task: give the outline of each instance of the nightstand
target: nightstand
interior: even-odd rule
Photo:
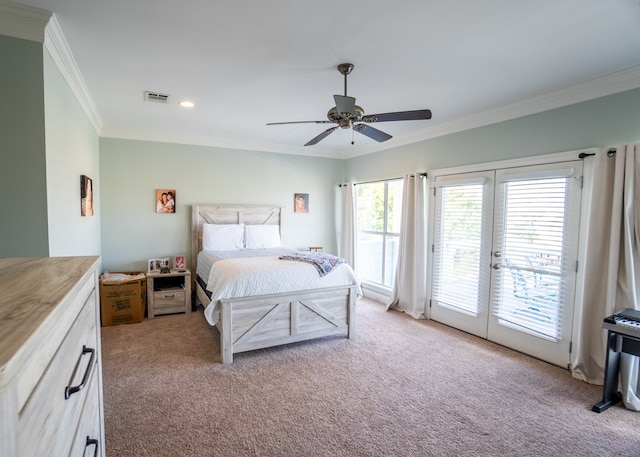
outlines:
[[[173,269],[168,273],[161,273],[158,271],[151,271],[146,273],[147,281],[147,300],[148,318],[153,318],[158,315],[177,313],[183,312],[187,313],[191,313],[191,272],[187,269],[183,269],[177,270]]]

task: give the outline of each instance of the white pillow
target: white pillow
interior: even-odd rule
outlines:
[[[278,225],[245,225],[245,249],[264,249],[281,247],[281,239]]]
[[[242,250],[244,247],[244,231],[243,224],[203,224],[202,240],[203,246],[203,250],[208,251],[225,251]]]

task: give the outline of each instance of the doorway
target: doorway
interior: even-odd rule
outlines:
[[[567,162],[436,176],[432,183],[432,236],[430,318],[563,367],[569,364],[575,282],[576,277],[582,173],[582,161]]]

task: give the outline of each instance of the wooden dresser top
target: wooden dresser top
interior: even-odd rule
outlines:
[[[99,256],[79,257],[18,258],[10,259],[0,259],[0,376],[6,365],[13,356],[42,324],[59,303],[72,291],[79,281],[99,260]]]

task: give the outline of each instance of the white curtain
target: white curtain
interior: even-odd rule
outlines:
[[[626,308],[640,309],[640,237],[640,191],[635,184],[640,177],[640,145],[627,145],[619,147],[614,151],[603,150],[585,159],[584,176],[585,187],[583,197],[588,204],[584,206],[583,231],[584,262],[580,271],[582,286],[577,295],[582,304],[574,319],[577,329],[571,366],[573,375],[588,382],[601,384],[603,379],[606,349],[606,331],[601,328],[603,318]],[[622,354],[620,374],[620,387],[625,407],[640,411],[640,401],[638,385],[638,357]]]
[[[426,292],[426,193],[426,175],[422,173],[404,175],[403,196],[401,219],[401,229],[399,239],[399,250],[392,298],[387,307],[402,311],[416,318],[425,318]]]
[[[341,205],[342,210],[341,219],[341,226],[339,255],[343,258],[355,269],[356,255],[356,224],[355,201],[355,184],[352,182],[340,185]]]
[[[624,147],[624,180],[622,206],[622,224],[620,252],[620,259],[618,275],[616,301],[616,311],[625,308],[640,309],[639,295],[640,291],[640,162],[640,145]],[[627,408],[640,411],[640,394],[638,374],[638,357],[622,353],[620,369],[620,384],[623,402]]]

